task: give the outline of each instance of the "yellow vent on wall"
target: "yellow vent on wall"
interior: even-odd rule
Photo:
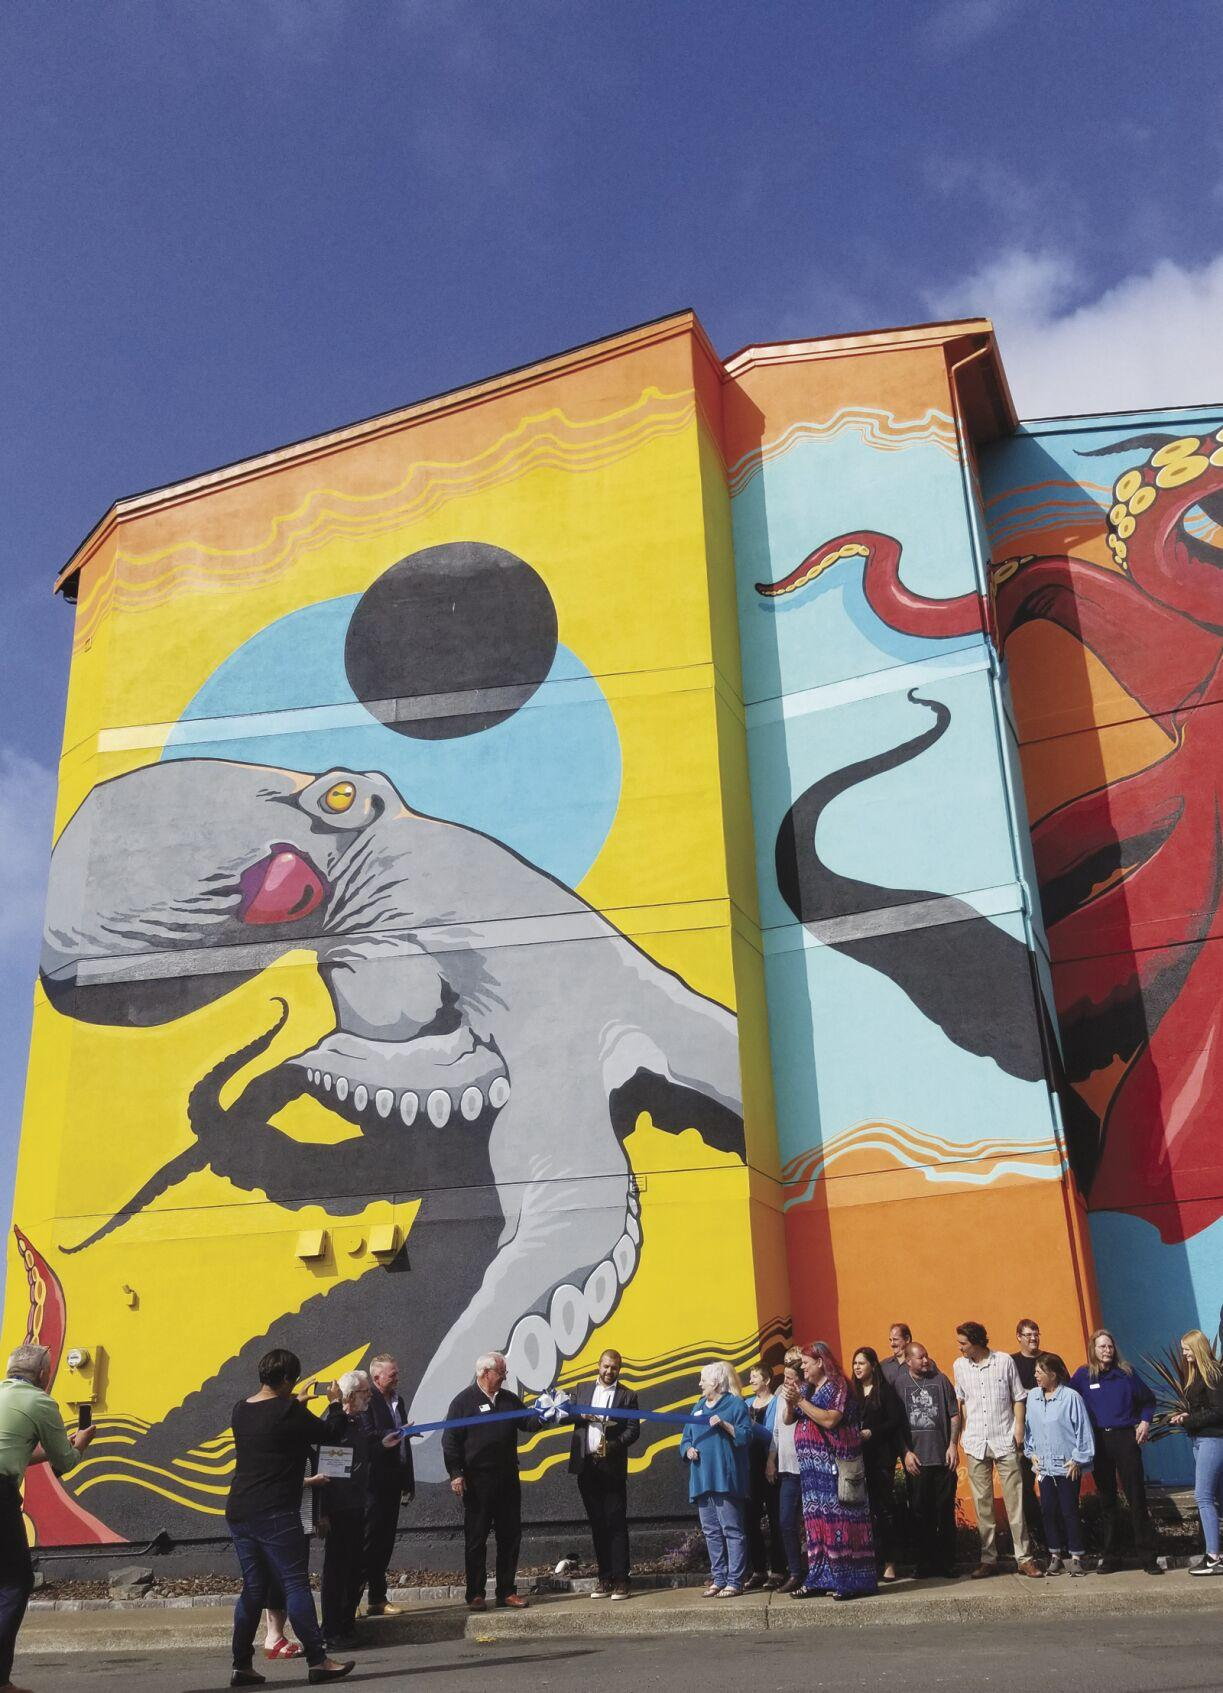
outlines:
[[[294,1255],[303,1260],[315,1260],[323,1257],[326,1253],[328,1236],[325,1229],[305,1230],[298,1234]]]
[[[401,1233],[398,1223],[393,1223],[374,1225],[370,1230],[369,1239],[370,1251],[375,1254],[391,1254],[397,1251],[401,1243]]]

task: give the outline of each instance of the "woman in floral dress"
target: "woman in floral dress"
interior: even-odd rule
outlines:
[[[779,1415],[796,1424],[795,1443],[799,1463],[809,1568],[805,1585],[791,1596],[801,1598],[830,1593],[835,1600],[846,1600],[877,1592],[877,1568],[871,1526],[870,1507],[861,1466],[862,1443],[857,1420],[857,1407],[839,1363],[825,1342],[817,1341],[802,1349],[803,1388],[789,1388]],[[849,1460],[858,1473],[855,1500],[846,1503],[838,1486],[837,1459]]]

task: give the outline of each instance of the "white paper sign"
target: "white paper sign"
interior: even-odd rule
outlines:
[[[319,1449],[319,1458],[318,1473],[332,1479],[350,1479],[352,1474],[353,1458],[353,1451],[351,1447],[322,1445]]]

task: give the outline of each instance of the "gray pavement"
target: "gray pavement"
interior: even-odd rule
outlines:
[[[985,1627],[943,1622],[795,1629],[728,1635],[479,1643],[469,1639],[363,1650],[358,1669],[343,1685],[424,1693],[496,1684],[497,1693],[531,1693],[551,1689],[666,1689],[668,1693],[702,1693],[741,1686],[758,1693],[818,1686],[848,1693],[1030,1693],[1037,1686],[1087,1693],[1188,1693],[1221,1687],[1222,1614],[1215,1605],[1100,1618],[1032,1609],[1026,1619],[1009,1619]],[[228,1684],[225,1654],[190,1651],[172,1655],[115,1651],[92,1658],[83,1654],[20,1659],[17,1684],[44,1693],[212,1693]],[[301,1665],[268,1665],[268,1688],[305,1686]]]

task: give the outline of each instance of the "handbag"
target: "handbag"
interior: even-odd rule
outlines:
[[[847,1505],[863,1505],[868,1501],[865,1465],[862,1455],[850,1456],[842,1455],[836,1451],[826,1431],[819,1424],[815,1424],[825,1442],[832,1452],[837,1475],[837,1496],[840,1503]]]

